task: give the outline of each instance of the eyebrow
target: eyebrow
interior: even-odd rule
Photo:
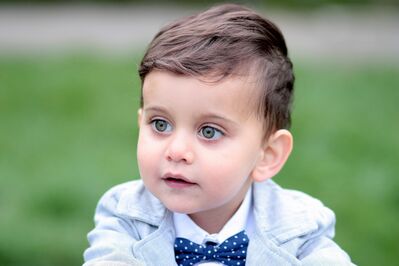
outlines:
[[[146,112],[150,111],[151,112],[158,112],[167,113],[167,112],[166,108],[165,108],[158,106],[148,106],[150,107],[146,107],[142,109]]]
[[[238,125],[238,123],[231,119],[222,115],[220,115],[212,113],[203,113],[201,114],[197,115],[203,119],[205,119],[220,120],[233,125]]]
[[[233,120],[226,117],[225,116],[213,113],[199,113],[197,116],[198,118],[206,120],[210,119],[215,120],[219,120],[232,125],[235,126],[239,126],[239,124]],[[158,112],[168,114],[167,108],[165,108],[161,106],[149,106],[142,109],[146,112]]]

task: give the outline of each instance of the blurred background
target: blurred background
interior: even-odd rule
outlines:
[[[82,252],[87,246],[86,234],[93,228],[93,215],[97,201],[107,189],[116,184],[138,178],[136,161],[137,113],[140,86],[137,68],[146,46],[158,29],[167,22],[213,5],[219,1],[58,1],[0,1],[0,265],[53,265],[82,265]],[[355,263],[361,265],[396,265],[399,246],[399,180],[397,176],[399,169],[399,3],[393,0],[307,0],[234,1],[254,8],[278,24],[286,38],[297,78],[292,130],[295,138],[295,148],[286,166],[274,180],[286,187],[302,190],[321,200],[337,214],[336,242],[351,255]]]

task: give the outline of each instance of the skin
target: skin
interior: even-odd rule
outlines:
[[[260,182],[272,177],[281,169],[292,149],[292,135],[286,130],[275,131],[266,141],[262,124],[251,111],[250,98],[252,89],[246,87],[247,81],[242,78],[229,77],[217,83],[207,83],[192,77],[180,76],[168,72],[152,71],[145,79],[143,86],[144,105],[139,111],[139,124],[140,128],[137,153],[140,174],[146,187],[171,211],[188,214],[195,223],[209,233],[217,233],[232,216],[241,204],[250,185],[254,182]]]

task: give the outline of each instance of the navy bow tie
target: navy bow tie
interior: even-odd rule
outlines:
[[[203,246],[184,238],[176,238],[174,248],[176,261],[179,266],[190,266],[203,261],[216,261],[228,266],[232,265],[236,266],[238,265],[242,266],[245,265],[247,248],[249,241],[248,237],[244,231],[241,232],[227,239],[222,243],[220,245],[210,244]]]

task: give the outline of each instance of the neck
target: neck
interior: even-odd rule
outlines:
[[[219,233],[225,225],[231,218],[240,207],[244,199],[249,187],[250,182],[248,186],[244,186],[242,190],[238,194],[235,198],[231,199],[228,203],[217,208],[200,212],[189,214],[188,215],[193,221],[195,223],[201,228],[210,234]]]
[[[214,210],[196,213],[194,214],[189,214],[189,217],[201,228],[210,234],[214,234],[220,232],[224,226],[234,214],[236,211],[241,203],[240,201],[240,204],[234,208],[230,210],[226,210],[222,212],[219,210]]]

